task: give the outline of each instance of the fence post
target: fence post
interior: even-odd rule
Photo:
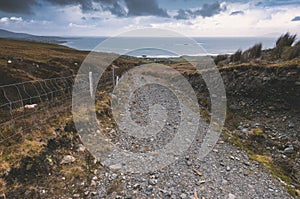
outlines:
[[[118,84],[119,80],[119,76],[117,76],[116,79],[116,87]]]
[[[93,79],[92,72],[89,72],[89,82],[90,88],[89,86],[90,90],[90,95],[92,99],[93,97]]]

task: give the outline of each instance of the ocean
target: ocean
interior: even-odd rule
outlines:
[[[138,57],[144,56],[145,57],[176,57],[184,55],[201,55],[205,54],[208,55],[231,54],[237,51],[238,49],[245,50],[258,43],[262,43],[264,49],[272,48],[275,46],[276,38],[264,37],[215,37],[199,37],[190,39],[184,38],[162,37],[123,37],[110,39],[107,37],[79,37],[75,38],[68,38],[66,43],[63,44],[63,45],[80,50],[85,50],[92,51],[90,50],[105,52],[113,52],[122,55],[126,55]]]

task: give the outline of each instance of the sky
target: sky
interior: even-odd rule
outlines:
[[[276,37],[286,32],[300,35],[300,0],[256,0],[252,1],[244,0],[226,0],[222,1],[206,0],[0,0],[0,29],[4,29],[17,32],[23,32],[38,35],[73,36],[114,36],[127,31],[142,28],[162,28],[175,31],[186,36],[199,37],[246,37],[250,36],[267,37]]]

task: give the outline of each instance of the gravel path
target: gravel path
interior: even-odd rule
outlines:
[[[285,188],[266,171],[262,167],[258,162],[251,161],[246,153],[223,141],[219,140],[211,153],[201,160],[199,155],[203,138],[201,131],[205,130],[208,125],[201,121],[201,127],[193,142],[187,151],[181,156],[176,157],[176,161],[165,167],[155,171],[145,172],[141,172],[133,170],[130,172],[122,170],[122,162],[118,164],[108,165],[106,170],[98,174],[95,179],[100,179],[102,180],[91,182],[99,187],[98,192],[94,194],[94,198],[192,198],[226,198],[230,199],[239,198],[277,198],[279,199],[292,198],[287,192]],[[150,107],[155,104],[159,104],[167,110],[167,117],[164,121],[165,125],[160,132],[147,138],[136,139],[119,130],[112,129],[111,134],[113,138],[112,142],[124,150],[128,150],[134,153],[144,153],[158,149],[171,140],[176,132],[176,127],[180,122],[180,112],[178,108],[178,101],[173,98],[173,94],[160,86],[152,85],[139,90],[132,96],[130,108],[131,112],[131,119],[141,126],[146,126],[150,122],[155,122],[155,117],[150,117],[149,114]]]

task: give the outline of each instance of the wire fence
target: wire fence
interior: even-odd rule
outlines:
[[[72,93],[75,77],[76,76],[69,76],[67,77],[63,77],[30,81],[0,86],[0,144],[16,136],[29,131],[35,126],[41,125],[49,119],[62,113],[71,108],[72,104]],[[76,75],[77,85],[75,89],[79,89],[79,93],[77,90],[77,95],[88,96],[90,85],[88,74],[83,74],[81,75]]]

